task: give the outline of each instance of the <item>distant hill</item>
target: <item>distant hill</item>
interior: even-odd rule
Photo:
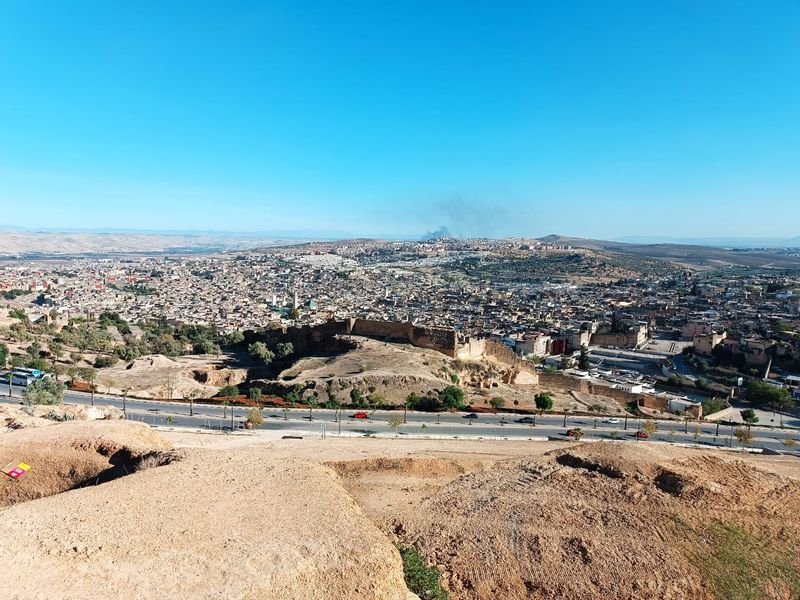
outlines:
[[[538,239],[544,243],[566,244],[575,247],[626,255],[650,258],[701,267],[709,267],[729,265],[760,268],[800,269],[800,258],[778,248],[728,248],[702,245],[661,243],[647,244],[639,244],[588,239],[552,234]],[[800,238],[793,238],[798,240],[800,246]]]
[[[619,242],[637,244],[666,244],[689,245],[742,249],[755,248],[783,248],[800,247],[800,236],[792,238],[739,238],[735,237],[691,238],[676,238],[665,236],[625,236],[614,240]]]

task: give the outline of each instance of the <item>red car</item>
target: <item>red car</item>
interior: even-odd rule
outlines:
[[[368,417],[368,413],[364,411],[360,411],[355,413],[352,415],[352,418],[359,419],[367,419]]]
[[[577,439],[580,439],[583,434],[583,431],[579,428],[575,428],[567,431],[566,434],[569,437]]]
[[[647,439],[649,438],[649,434],[645,432],[641,431],[637,431],[634,436],[638,439]]]

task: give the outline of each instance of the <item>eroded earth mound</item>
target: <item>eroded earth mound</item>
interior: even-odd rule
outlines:
[[[647,444],[593,443],[548,453],[544,457],[501,460],[491,468],[463,475],[430,494],[412,511],[404,512],[395,529],[401,542],[414,545],[446,574],[452,599],[595,598],[639,599],[766,598],[800,598],[800,558],[796,552],[800,531],[800,482],[763,471],[737,460],[699,453],[671,459],[659,458],[658,447]]]
[[[179,460],[91,487],[86,487],[0,509],[0,577],[3,581],[2,598],[140,599],[187,598],[221,598],[262,600],[353,599],[409,600],[415,598],[405,586],[400,555],[387,538],[369,520],[342,487],[336,474],[325,465],[275,459],[268,450],[251,447],[234,450],[192,450]],[[32,431],[60,431],[66,439],[62,448],[74,449],[76,438],[66,424]],[[77,443],[91,453],[104,444],[102,440]]]

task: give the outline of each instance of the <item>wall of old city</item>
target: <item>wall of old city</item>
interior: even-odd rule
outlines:
[[[341,321],[331,320],[318,325],[256,331],[245,331],[245,342],[249,344],[255,341],[262,341],[272,348],[279,343],[292,342],[296,352],[303,354],[307,354],[317,349],[324,349],[336,335],[351,335],[382,339],[388,339],[406,342],[418,347],[432,349],[452,357],[456,357],[457,337],[455,330],[443,328],[416,326],[409,322],[384,321],[364,319],[348,319]]]
[[[588,380],[576,378],[559,373],[549,373],[541,372],[539,376],[539,385],[544,388],[552,387],[556,389],[609,397],[623,404],[634,402],[641,406],[665,412],[669,410],[668,399],[647,394],[635,394],[622,389],[593,383]],[[698,418],[702,415],[702,407],[698,405],[688,407],[686,412]]]

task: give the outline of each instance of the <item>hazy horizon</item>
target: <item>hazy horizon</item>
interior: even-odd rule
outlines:
[[[307,3],[154,5],[130,7],[106,3],[7,3],[0,7],[0,207],[7,225],[57,229],[128,229],[240,231],[331,231],[348,235],[417,237],[443,230],[457,237],[539,237],[553,233],[610,241],[626,237],[783,239],[799,236],[800,210],[800,3],[784,0],[768,4],[671,2],[654,5],[627,0],[610,6],[587,1],[466,6],[453,2],[397,5]]]

